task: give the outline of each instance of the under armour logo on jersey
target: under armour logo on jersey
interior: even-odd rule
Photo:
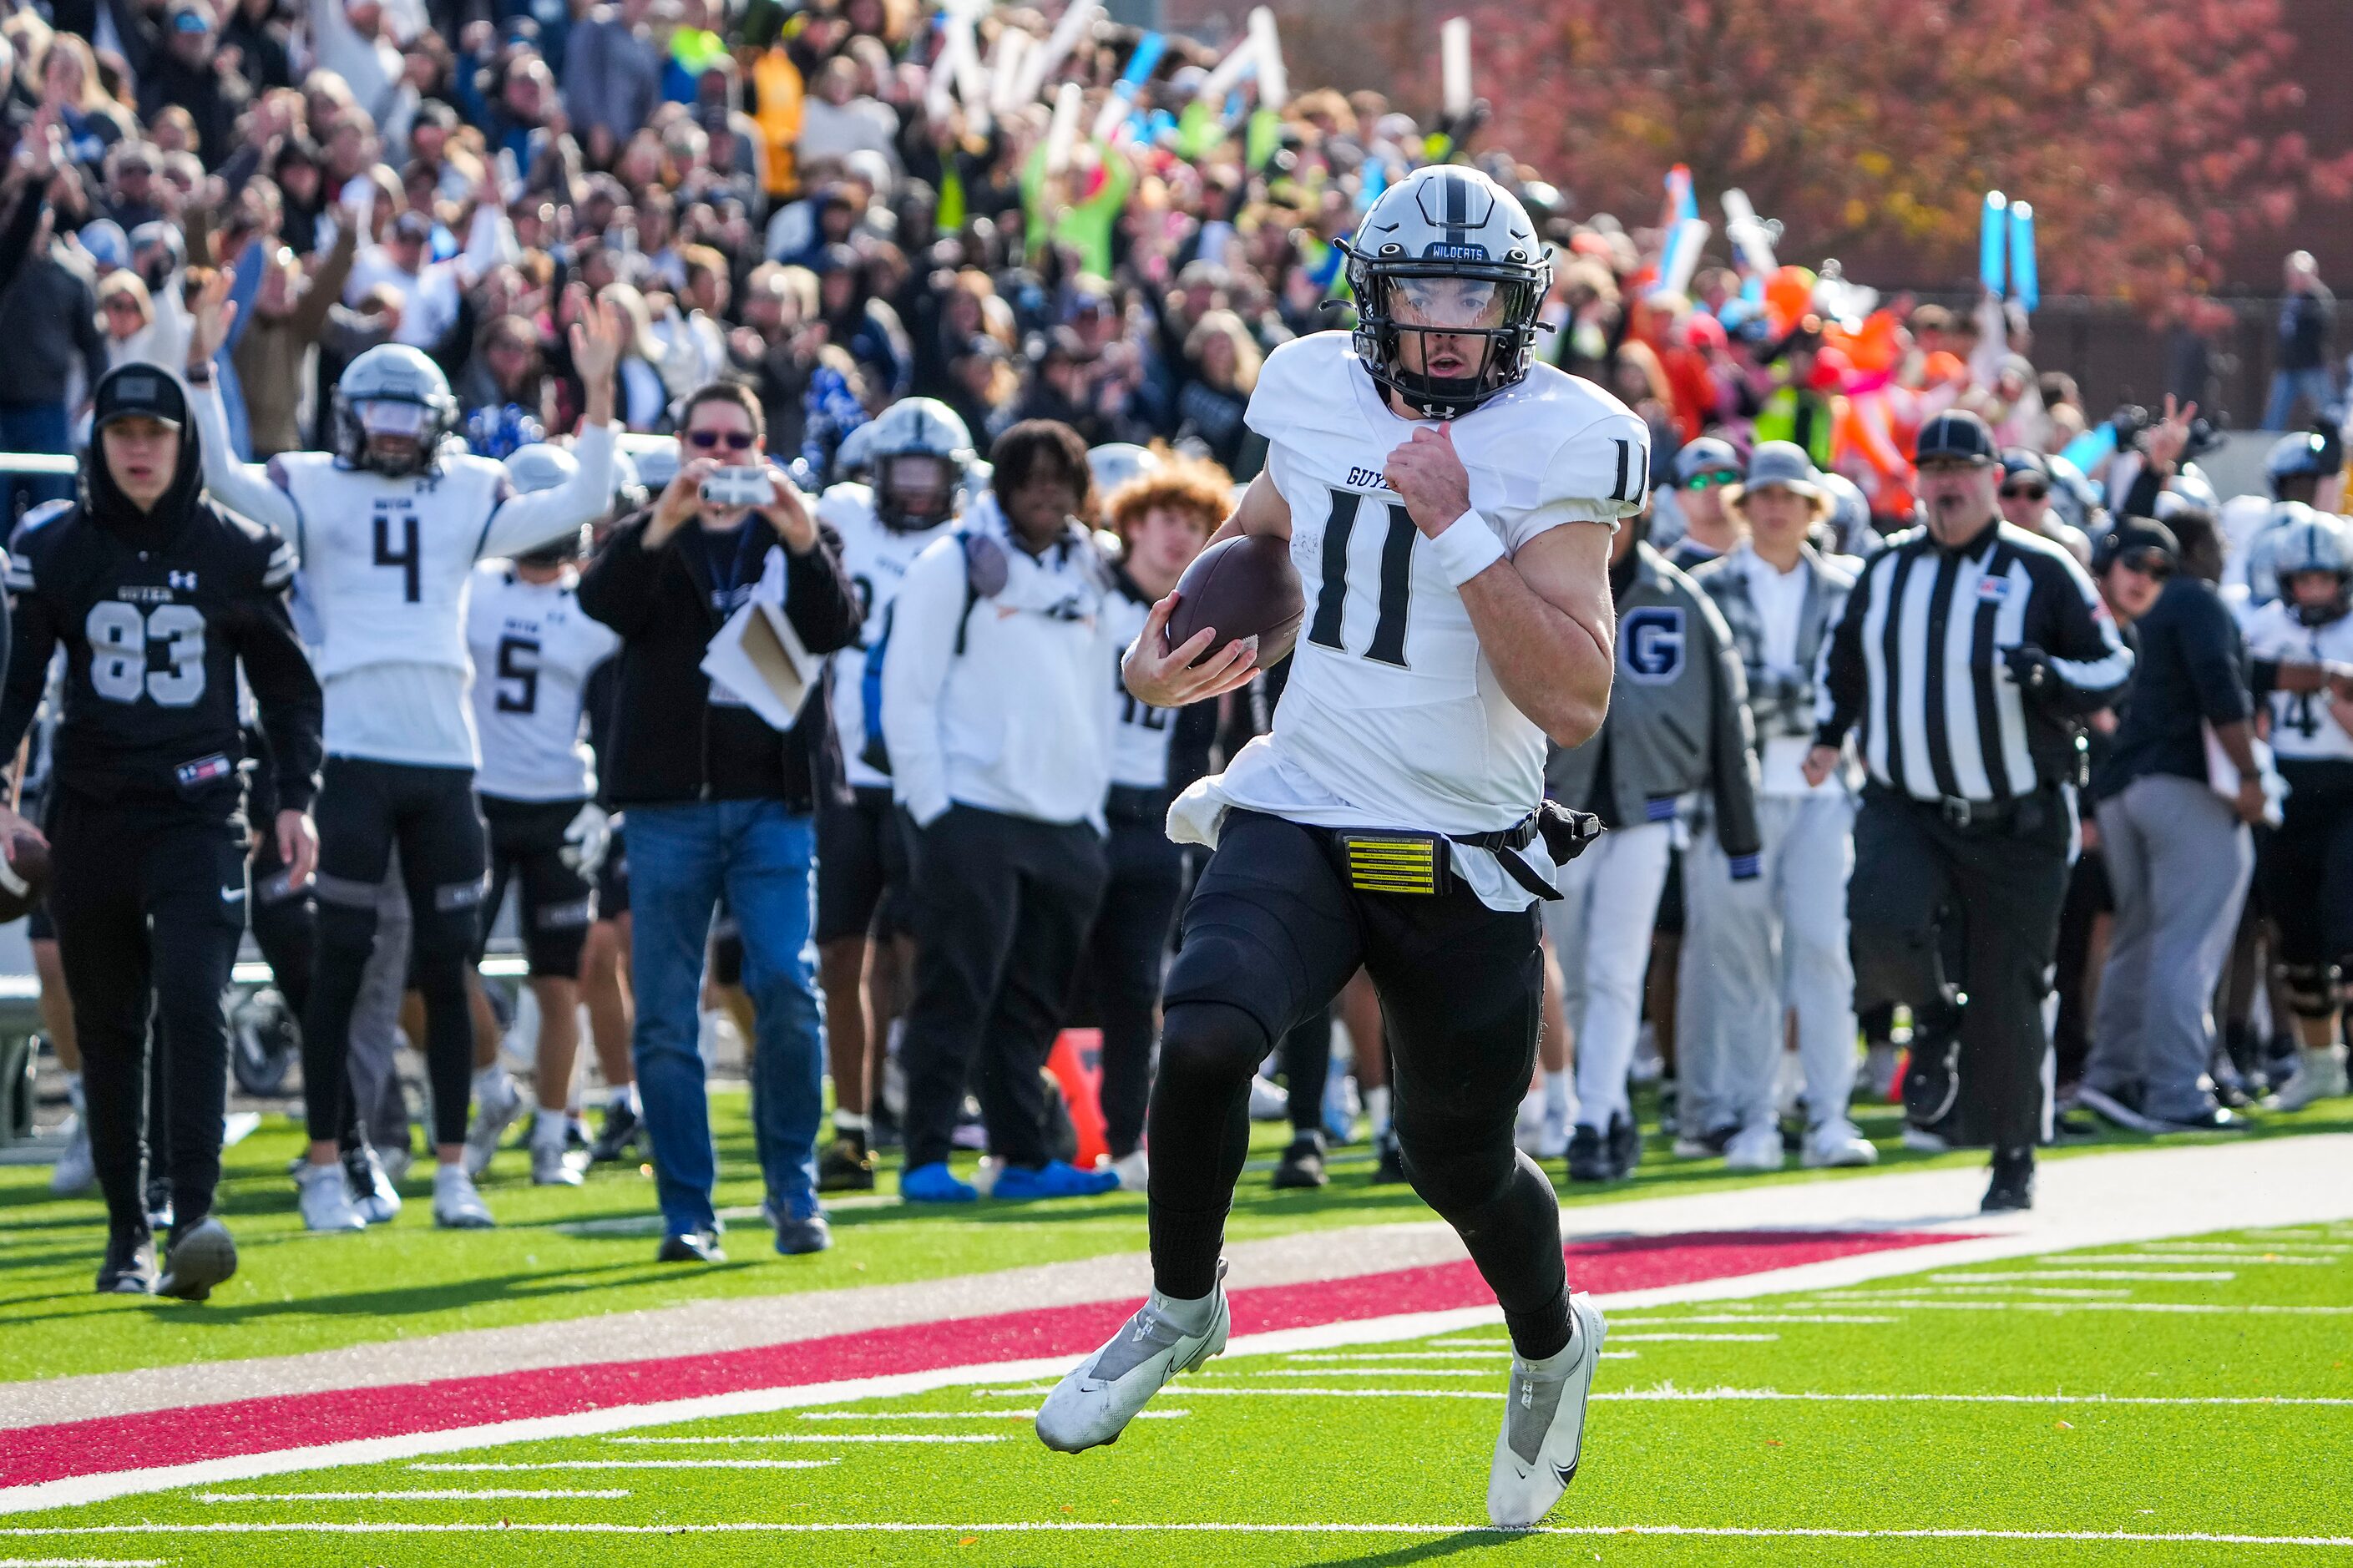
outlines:
[[[1686,646],[1683,609],[1673,606],[1650,606],[1631,611],[1620,619],[1620,656],[1630,679],[1642,684],[1666,684],[1674,680],[1683,668]]]
[[[193,592],[197,588],[197,576],[195,572],[173,570],[166,574],[167,585],[176,590]]]

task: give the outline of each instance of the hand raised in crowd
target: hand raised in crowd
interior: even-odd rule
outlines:
[[[587,424],[610,425],[614,418],[616,374],[628,336],[626,321],[618,306],[610,300],[599,300],[585,311],[570,329],[569,339],[574,363],[586,390],[583,421]]]
[[[208,378],[213,360],[224,345],[238,308],[229,297],[234,282],[233,273],[225,268],[214,269],[190,304],[190,328],[185,368],[192,376]]]
[[[2185,405],[2178,405],[2175,395],[2168,393],[2162,419],[2148,429],[2142,441],[2142,448],[2148,461],[2161,471],[2169,473],[2175,469],[2189,441],[2198,405],[2194,401]]]
[[[1468,474],[1452,445],[1450,422],[1418,427],[1409,440],[1390,453],[1383,472],[1387,481],[1404,500],[1412,521],[1424,535],[1434,538],[1471,509]]]
[[[1217,697],[1245,686],[1255,673],[1256,645],[1250,640],[1236,639],[1213,654],[1208,654],[1216,636],[1215,627],[1203,627],[1177,647],[1167,647],[1167,625],[1180,599],[1174,591],[1152,605],[1142,631],[1123,659],[1123,678],[1128,690],[1139,700],[1158,708],[1175,708]]]

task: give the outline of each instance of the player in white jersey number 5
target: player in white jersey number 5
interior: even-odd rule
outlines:
[[[1574,1474],[1604,1321],[1585,1297],[1568,1295],[1552,1185],[1512,1142],[1516,1108],[1532,1075],[1540,1009],[1537,900],[1556,898],[1552,873],[1582,845],[1582,826],[1541,800],[1546,742],[1578,745],[1599,729],[1609,694],[1615,628],[1607,573],[1611,529],[1640,507],[1648,461],[1645,426],[1606,393],[1530,360],[1551,263],[1517,199],[1475,171],[1433,166],[1392,187],[1369,209],[1346,253],[1361,324],[1284,345],[1266,361],[1247,418],[1271,443],[1267,468],[1219,532],[1288,538],[1309,615],[1271,729],[1171,807],[1171,837],[1215,847],[1183,921],[1181,951],[1167,978],[1161,1069],[1149,1109],[1149,1222],[1155,1290],[1125,1329],[1060,1383],[1037,1417],[1047,1444],[1071,1451],[1111,1440],[1166,1380],[1222,1349],[1229,1323],[1219,1262],[1224,1221],[1248,1143],[1247,1096],[1253,1068],[1296,1022],[1323,1009],[1361,964],[1380,992],[1394,1075],[1394,1127],[1413,1186],[1459,1232],[1502,1306],[1515,1352],[1488,1499],[1496,1523],[1527,1524],[1544,1516]],[[1253,651],[1233,644],[1192,668],[1211,634],[1165,648],[1173,600],[1161,601],[1124,660],[1126,686],[1142,701],[1170,708],[1216,696],[1247,680]]]
[[[468,696],[467,595],[477,560],[523,552],[589,523],[609,506],[613,454],[612,382],[624,329],[610,305],[573,329],[573,353],[586,391],[573,475],[556,488],[518,495],[503,464],[467,454],[451,439],[458,407],[438,366],[416,350],[390,343],[365,352],[344,371],[334,395],[335,451],[283,454],[265,467],[237,462],[208,367],[235,312],[217,286],[199,304],[188,356],[205,440],[206,486],[216,499],[293,542],[303,588],[325,632],[316,661],[325,696],[325,760],[319,806],[319,952],[302,1044],[310,1157],[298,1181],[305,1223],[314,1229],[359,1228],[336,1153],[344,1110],[351,1016],[375,931],[375,892],[396,843],[414,921],[412,971],[427,1013],[425,1048],[435,1110],[435,1222],[467,1229],[492,1224],[463,1165],[473,1049],[465,982],[484,891],[486,844],[471,786],[480,753]]]

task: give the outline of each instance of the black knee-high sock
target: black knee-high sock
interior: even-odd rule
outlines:
[[[1184,1003],[1168,1007],[1164,1023],[1161,1065],[1148,1110],[1151,1163],[1148,1217],[1155,1289],[1176,1300],[1197,1300],[1213,1291],[1227,1214],[1249,1147],[1248,1087],[1251,1074],[1268,1047],[1266,1033],[1246,1012],[1221,1003]]]
[[[303,1019],[301,1049],[308,1136],[313,1141],[340,1141],[349,1126],[353,1101],[348,1082],[349,1040],[351,1023],[371,950],[366,947],[322,943],[318,951],[309,1005]]]

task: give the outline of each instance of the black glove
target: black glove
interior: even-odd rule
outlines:
[[[2049,655],[2036,645],[2021,644],[2003,650],[2000,656],[2023,694],[2030,698],[2041,698],[2054,691],[2059,683],[2059,678]]]

